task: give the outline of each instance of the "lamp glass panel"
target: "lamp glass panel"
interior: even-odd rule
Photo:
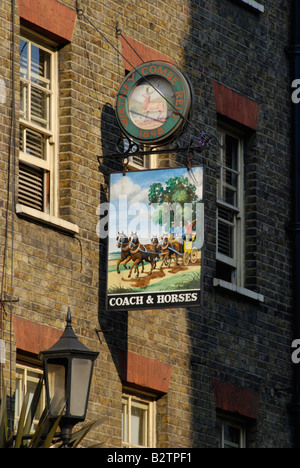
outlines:
[[[70,400],[70,414],[73,416],[84,416],[88,394],[90,378],[91,375],[92,361],[86,359],[74,358],[72,361],[71,380],[70,393],[71,391]]]
[[[65,388],[65,366],[56,364],[50,364],[48,361],[48,374],[49,388],[50,406],[52,415],[58,415],[61,411],[66,401]]]

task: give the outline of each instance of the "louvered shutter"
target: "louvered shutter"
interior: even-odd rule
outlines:
[[[19,179],[18,202],[23,205],[28,206],[37,210],[42,211],[44,210],[44,171],[41,169],[32,167],[25,164],[20,163],[19,172]]]
[[[234,250],[233,245],[234,223],[234,213],[229,210],[219,206],[218,209],[218,252],[228,257],[233,258]]]

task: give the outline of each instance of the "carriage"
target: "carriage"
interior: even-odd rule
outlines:
[[[163,254],[163,250],[169,254],[165,253],[164,263],[169,264],[171,260],[171,256],[175,254],[176,260],[178,256],[182,257],[182,261],[183,265],[187,266],[190,262],[193,264],[197,262],[198,256],[198,249],[194,246],[194,242],[197,234],[193,234],[189,235],[181,242],[171,237],[168,238],[168,241],[165,237],[165,249],[163,248],[161,252]]]
[[[196,263],[198,256],[198,250],[193,244],[195,240],[196,236],[196,234],[192,234],[185,239],[183,243],[184,248],[183,259],[183,263],[186,267],[188,265],[191,260],[192,264]]]

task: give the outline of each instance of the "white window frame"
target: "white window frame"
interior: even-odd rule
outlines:
[[[156,444],[156,405],[154,399],[141,393],[129,393],[125,391],[122,396],[122,448],[154,448]],[[132,442],[131,419],[131,411],[133,406],[141,409],[145,411],[144,443],[143,445],[136,445]]]
[[[243,134],[229,127],[223,126],[219,128],[219,138],[221,143],[218,166],[220,170],[217,185],[217,192],[216,241],[216,260],[227,266],[231,273],[231,278],[230,282],[240,287],[244,287],[244,149]],[[224,182],[223,172],[227,169],[224,162],[226,154],[226,134],[238,140],[238,150],[237,161],[238,167],[235,169],[229,168],[230,172],[234,174],[237,178],[236,193],[236,199],[234,204],[229,203],[222,197]],[[219,231],[218,227],[219,219],[222,219],[223,224],[227,224],[219,215],[220,209],[232,216],[232,222],[226,222],[232,229],[233,234],[232,243],[232,255],[228,256],[223,253],[218,251]]]
[[[45,157],[44,159],[28,154],[20,149],[19,154],[19,162],[44,171],[44,181],[43,185],[44,195],[44,205],[41,211],[31,207],[27,207],[36,214],[37,218],[41,212],[57,218],[58,214],[58,202],[57,197],[58,177],[57,173],[58,157],[58,58],[58,54],[55,43],[34,33],[25,28],[21,32],[21,39],[27,41],[29,45],[34,45],[50,54],[50,69],[49,90],[47,90],[49,97],[49,113],[46,127],[33,122],[30,116],[30,110],[27,108],[28,118],[20,116],[20,133],[22,128],[32,130],[42,135],[45,139]],[[27,69],[29,74],[27,78],[21,78],[21,84],[26,85],[29,95],[29,105],[30,103],[30,91],[31,87],[30,66],[30,53],[31,47],[28,47],[28,60]],[[50,186],[49,195],[49,200],[46,200],[46,192],[48,182]]]
[[[221,433],[220,448],[246,448],[246,429],[244,425],[238,422],[218,418],[217,422],[221,427]],[[235,429],[239,430],[240,433],[239,438],[239,442],[237,443],[234,442],[226,439],[225,436],[225,426],[233,427]]]
[[[262,13],[264,13],[264,5],[263,5],[255,0],[239,0],[242,2],[248,5]]]
[[[38,385],[39,379],[43,376],[43,370],[36,367],[30,367],[29,365],[25,365],[17,363],[16,366],[16,374],[15,411],[14,421],[15,427],[17,427],[25,395],[26,395],[29,383],[30,384]],[[41,410],[45,408],[46,404],[46,396],[45,387],[43,383],[43,386],[40,398]],[[33,432],[39,421],[40,420],[34,419],[32,428]],[[29,400],[27,411],[29,410],[30,404]],[[34,376],[28,374],[37,374]]]
[[[146,155],[140,155],[138,154],[130,156],[130,151],[128,154],[128,167],[133,170],[138,170],[153,169],[157,167],[157,155],[153,149],[153,153]],[[145,151],[150,148],[143,145],[136,144],[140,151]],[[128,144],[128,140],[127,138],[124,140],[125,144],[125,151],[126,149],[126,144]]]

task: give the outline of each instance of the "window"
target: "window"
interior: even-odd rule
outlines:
[[[217,422],[217,426],[219,441],[219,448],[246,448],[246,434],[245,427],[241,424],[236,423],[229,421],[221,421],[221,420]]]
[[[125,394],[124,393],[122,400],[122,446],[128,448],[147,448],[155,447],[155,402],[149,398],[136,395]]]
[[[157,155],[153,150],[153,154],[143,155],[138,153],[129,157],[128,160],[129,164],[129,168],[134,169],[132,170],[152,169],[157,167]],[[149,150],[146,146],[136,144],[132,141],[132,150],[128,153],[140,150],[141,152]],[[124,140],[124,151],[127,151],[129,146],[129,142],[126,137]]]
[[[138,154],[130,157],[129,166],[133,168],[134,169],[152,169],[157,167],[156,158],[157,154],[145,155],[140,155]],[[141,147],[139,151],[143,151],[143,147]]]
[[[43,371],[39,368],[31,367],[25,365],[17,364],[16,369],[16,381],[15,404],[15,426],[17,427],[18,422],[20,415],[25,395],[29,392],[30,396],[28,406],[28,411],[30,406],[36,387],[40,379],[43,375]],[[37,411],[36,418],[33,422],[32,430],[34,430],[45,407],[46,403],[45,389],[43,388],[40,400]]]
[[[244,225],[243,200],[243,141],[242,137],[228,130],[221,130],[220,135],[221,144],[218,180],[217,185],[217,246],[216,251],[217,267],[216,276],[221,279],[239,286],[243,286],[243,229]]]
[[[42,43],[37,37],[25,36],[20,38],[20,134],[18,203],[35,210],[56,216],[56,210],[55,187],[56,183],[55,175],[57,144],[57,65],[57,59],[55,49],[47,43]]]

